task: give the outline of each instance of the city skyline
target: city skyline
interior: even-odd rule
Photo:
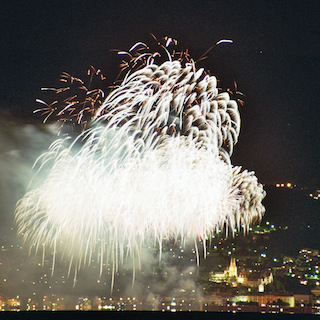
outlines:
[[[252,227],[247,235],[236,234],[234,238],[225,238],[224,232],[212,239],[212,246],[207,249],[207,259],[200,261],[200,268],[196,266],[196,257],[178,244],[165,247],[163,261],[158,266],[156,260],[150,269],[143,265],[141,273],[137,274],[136,284],[130,290],[130,269],[122,268],[116,280],[117,286],[112,294],[107,290],[106,271],[100,278],[94,265],[79,272],[77,284],[72,288],[72,277],[66,275],[63,261],[57,265],[55,273],[51,275],[53,261],[46,260],[42,267],[41,256],[32,255],[27,263],[23,262],[25,254],[21,249],[20,244],[14,249],[12,244],[1,242],[1,267],[2,297],[5,309],[17,299],[21,302],[20,310],[27,310],[32,302],[35,310],[61,310],[62,306],[69,310],[152,310],[178,312],[183,311],[201,311],[263,312],[284,313],[288,312],[305,313],[318,313],[317,307],[320,293],[319,264],[320,260],[319,250],[306,247],[304,241],[297,245],[298,249],[290,254],[286,247],[288,240],[298,236],[294,221],[287,221],[288,225],[279,223],[275,216],[274,220],[263,220],[260,225]],[[305,224],[301,224],[303,234],[317,232],[317,227],[309,224],[311,220],[306,217]],[[287,192],[287,200],[298,196],[293,189],[281,190],[274,185],[274,192]],[[83,307],[77,302],[80,298],[89,300],[90,307]],[[7,259],[16,250],[20,251],[20,258],[15,260]],[[306,194],[299,190],[306,202],[318,202]],[[267,303],[271,299],[280,300],[272,305]],[[284,246],[278,246],[282,240]],[[121,279],[127,280],[121,284]],[[101,299],[105,301],[101,306]]]

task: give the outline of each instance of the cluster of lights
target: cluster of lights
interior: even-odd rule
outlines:
[[[296,187],[296,185],[291,184],[293,183],[287,182],[289,183],[277,183],[276,186],[278,188],[288,188],[293,189],[291,188]]]
[[[316,190],[316,192],[314,193],[310,193],[309,196],[314,199],[316,200],[320,199],[320,190]]]
[[[121,297],[117,299],[113,299],[111,296],[108,300],[106,297],[102,297],[104,298],[99,298],[99,301],[98,310],[131,310],[135,311],[137,310],[137,306],[138,304],[142,305],[142,302],[139,302],[135,297],[129,298],[131,297],[124,298],[126,297]]]
[[[15,298],[11,298],[5,299],[4,298],[0,296],[0,311],[20,311],[21,309],[21,300],[19,295],[18,294]]]
[[[295,270],[296,266],[289,267],[288,273],[287,275],[298,280],[303,287],[312,284],[319,288],[320,283],[319,277],[320,269],[318,265],[310,265],[311,262],[315,263],[320,256],[319,251],[314,249],[300,249],[299,255],[307,265],[308,269],[307,273],[303,274],[300,273]],[[143,302],[134,301],[136,298],[125,298],[120,298],[121,301],[112,301],[112,298],[107,302],[99,304],[98,310],[136,310],[142,307],[137,305]],[[189,300],[187,305],[183,305],[183,309],[181,309],[181,301],[177,301],[173,300],[165,304],[164,311],[178,312],[179,311],[185,311],[189,310]],[[86,310],[92,307],[92,302],[86,298],[81,297],[75,307],[78,310]],[[27,310],[37,310],[41,304],[36,303],[33,299],[28,299]],[[46,310],[57,310],[59,299],[46,305]],[[263,252],[254,250],[260,257],[264,258],[268,257],[266,251]],[[176,249],[177,253],[184,254],[184,250],[182,246],[179,245]],[[276,227],[267,220],[264,224],[270,228],[274,228]],[[44,281],[48,278],[45,272],[40,279]],[[229,256],[231,254],[231,247],[233,251],[236,248],[227,246],[226,249],[230,249],[228,252]],[[283,264],[290,263],[294,264],[294,261],[291,259],[287,261],[283,261]],[[3,249],[9,247],[14,247],[10,244],[7,246],[3,246]],[[174,254],[173,248],[169,248],[170,253]],[[219,244],[222,244],[225,239],[220,239]],[[217,250],[218,246],[215,244],[212,248]],[[7,309],[7,306],[3,305],[3,310]],[[272,258],[274,262],[279,261],[275,258]],[[195,253],[194,247],[191,252]],[[45,260],[47,265],[49,261]],[[253,269],[248,271],[252,273]],[[19,267],[16,271],[20,271]],[[190,276],[193,272],[189,272]],[[193,294],[196,290],[192,290]],[[171,310],[168,310],[168,305]],[[185,274],[181,274],[182,277]],[[37,284],[34,281],[33,284]]]

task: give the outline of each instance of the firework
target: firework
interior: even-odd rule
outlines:
[[[163,242],[171,239],[180,240],[182,244],[191,239],[196,245],[200,239],[206,247],[206,241],[219,230],[247,230],[249,225],[263,216],[264,208],[261,202],[266,194],[253,173],[231,165],[230,157],[239,135],[240,119],[237,102],[231,99],[228,92],[218,92],[216,78],[201,69],[197,70],[194,63],[185,52],[168,54],[168,60],[160,64],[155,63],[156,53],[148,53],[146,44],[138,43],[127,52],[118,52],[129,57],[129,62],[123,63],[123,70],[128,69],[121,83],[112,89],[103,102],[86,107],[85,111],[91,113],[93,120],[90,128],[83,132],[71,145],[67,146],[67,139],[57,140],[41,158],[43,168],[49,166],[48,176],[41,184],[30,189],[17,205],[16,218],[19,231],[34,250],[53,251],[55,260],[56,253],[69,258],[70,263],[76,270],[94,260],[99,262],[102,270],[104,264],[111,264],[114,275],[126,257],[130,257],[134,268],[139,265],[140,249],[147,244],[158,247],[161,256]],[[64,105],[56,114],[65,116],[66,106]],[[174,39],[166,38],[166,44],[175,43]]]

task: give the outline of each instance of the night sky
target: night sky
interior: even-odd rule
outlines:
[[[64,71],[76,76],[82,77],[90,65],[100,68],[111,82],[115,77],[120,59],[111,49],[127,50],[138,41],[153,42],[150,31],[160,38],[167,35],[177,39],[181,49],[188,48],[193,58],[197,59],[212,45],[221,39],[233,39],[233,44],[222,44],[211,51],[207,59],[198,65],[207,69],[220,80],[219,86],[225,89],[233,86],[233,81],[237,82],[239,90],[244,93],[245,106],[240,107],[242,125],[239,143],[235,147],[232,163],[254,171],[261,182],[267,184],[289,181],[304,186],[320,186],[319,140],[320,132],[319,118],[320,43],[319,31],[320,1],[314,1],[104,1],[0,1],[0,123],[2,127],[15,126],[14,122],[32,123],[40,118],[32,113],[38,107],[34,99],[41,97],[40,87],[57,86],[60,73]],[[8,150],[9,146],[0,145],[0,148]],[[6,144],[5,138],[0,143]]]

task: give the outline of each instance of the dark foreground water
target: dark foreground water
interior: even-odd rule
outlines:
[[[249,320],[260,319],[288,319],[292,320],[309,319],[315,319],[318,317],[313,315],[291,314],[272,314],[250,313],[238,313],[234,314],[230,313],[221,313],[209,312],[205,313],[199,312],[183,312],[175,313],[142,311],[128,312],[114,312],[110,311],[106,312],[96,311],[79,311],[77,312],[73,311],[57,312],[37,311],[35,312],[4,312],[0,314],[0,319],[26,319],[39,320],[44,319],[48,320],[65,319],[93,319],[97,320],[104,319],[117,319],[121,320],[134,319],[172,319],[176,320],[181,319],[187,320],[200,319],[210,320],[223,319],[245,319]]]

